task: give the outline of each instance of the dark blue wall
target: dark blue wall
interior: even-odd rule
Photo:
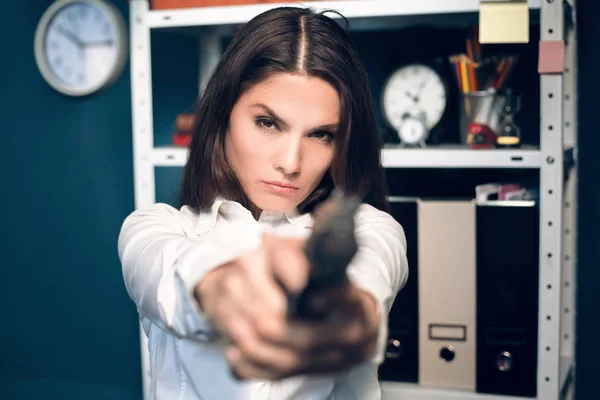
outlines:
[[[131,117],[129,68],[114,86],[104,93],[83,99],[72,99],[56,93],[42,79],[36,68],[33,55],[34,31],[42,14],[52,0],[1,1],[0,35],[2,46],[0,69],[0,177],[2,210],[0,240],[2,247],[0,289],[0,399],[139,399],[141,392],[137,314],[124,289],[116,248],[116,240],[122,219],[133,209]],[[127,20],[127,1],[115,1]]]
[[[116,245],[121,222],[134,209],[130,71],[128,66],[116,84],[106,91],[86,98],[69,98],[54,91],[42,80],[34,61],[33,44],[37,22],[53,0],[0,1],[2,50],[0,66],[0,170],[3,214],[0,241],[2,248],[0,290],[0,399],[106,399],[125,400],[141,398],[141,389],[138,315],[124,288]],[[155,31],[152,35],[153,100],[156,145],[170,144],[176,115],[191,108],[198,90],[198,42],[195,37]],[[176,204],[181,168],[157,168],[157,200]],[[114,0],[127,23],[129,18],[128,1]]]

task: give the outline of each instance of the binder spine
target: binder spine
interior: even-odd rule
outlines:
[[[536,397],[537,364],[539,251],[539,236],[538,211],[534,202],[493,202],[478,204],[477,209],[477,364],[476,390],[481,393]]]
[[[379,369],[379,380],[384,381],[389,381],[417,383],[419,379],[418,372],[419,365],[418,336],[419,332],[418,297],[418,208],[416,200],[390,200],[391,214],[403,227],[407,241],[407,255],[409,270],[409,278],[405,286],[397,296],[389,315],[389,322],[388,343],[385,360]]]

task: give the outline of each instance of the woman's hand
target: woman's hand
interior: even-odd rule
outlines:
[[[304,241],[300,239],[278,238],[266,235],[260,248],[210,272],[196,288],[196,297],[204,311],[219,330],[232,342],[225,352],[233,374],[240,379],[261,379],[276,380],[300,374],[327,374],[345,370],[369,358],[375,350],[378,335],[379,319],[375,302],[371,296],[357,288],[348,281],[341,287],[315,298],[314,307],[332,311],[324,321],[308,321],[290,320],[285,313],[287,306],[285,292],[299,293],[306,284],[309,273],[309,266],[302,250]]]

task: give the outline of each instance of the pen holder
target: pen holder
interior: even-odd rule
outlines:
[[[506,102],[506,96],[501,93],[493,91],[474,91],[476,92],[460,93],[460,119],[460,132],[459,139],[461,144],[471,144],[470,134],[473,134],[473,127],[487,133],[489,140],[494,140],[492,147],[495,145],[495,139],[490,136],[497,136],[499,126],[502,120],[502,116],[503,108]]]

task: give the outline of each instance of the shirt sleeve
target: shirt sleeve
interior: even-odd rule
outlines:
[[[404,231],[400,224],[389,214],[367,205],[363,205],[363,210],[359,211],[356,218],[356,236],[359,249],[348,268],[348,275],[351,282],[355,285],[373,296],[377,305],[380,322],[377,349],[371,360],[375,364],[381,364],[384,360],[385,349],[387,345],[388,333],[388,316],[397,293],[403,288],[408,278],[408,264],[406,254],[406,240]]]
[[[218,335],[198,306],[194,296],[194,289],[204,276],[213,269],[232,260],[243,252],[257,246],[258,242],[245,240],[243,245],[233,246],[224,244],[217,240],[208,240],[196,235],[195,228],[189,218],[180,211],[168,205],[159,203],[133,212],[123,222],[118,240],[118,252],[121,263],[126,290],[134,302],[141,317],[148,319],[158,326],[179,336],[206,341],[217,339]]]

